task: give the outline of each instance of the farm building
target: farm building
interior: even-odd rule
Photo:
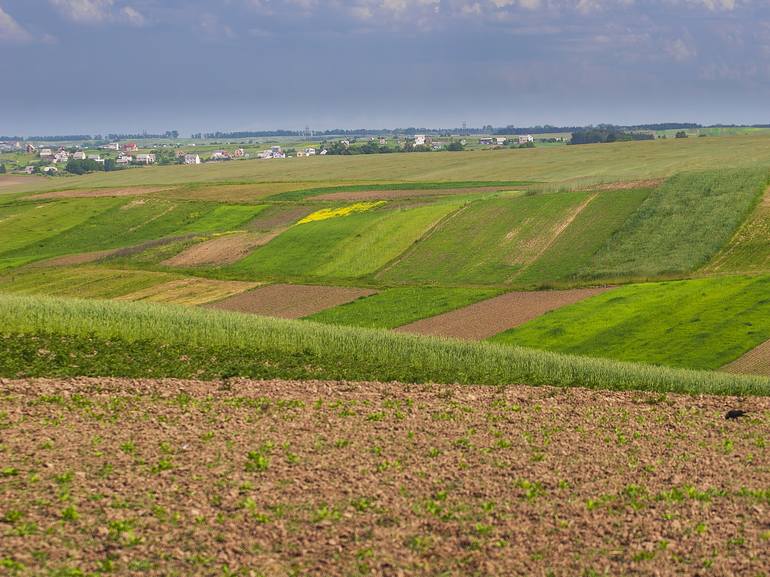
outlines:
[[[491,145],[495,142],[493,138],[484,137],[486,138],[480,138],[479,140],[479,144],[482,145]]]
[[[82,151],[77,151],[72,155],[73,160],[85,160],[86,158],[86,154]]]
[[[126,152],[133,152],[138,150],[138,145],[135,143],[128,143],[124,145],[123,146],[123,150]]]
[[[186,154],[184,157],[184,164],[189,165],[196,165],[201,164],[201,160],[199,155],[195,154]]]
[[[148,165],[156,162],[156,154],[140,154],[136,156],[136,162]]]
[[[520,135],[516,138],[518,138],[518,144],[526,144],[534,142],[534,139],[532,135]]]

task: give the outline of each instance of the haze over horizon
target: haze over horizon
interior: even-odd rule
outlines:
[[[223,0],[216,5],[198,0],[0,0],[0,73],[5,79],[0,102],[0,134],[30,135],[178,130],[182,133],[245,130],[405,127],[456,127],[467,121],[469,126],[627,124],[680,122],[753,124],[770,122],[766,104],[770,91],[770,2],[755,0],[245,0]]]

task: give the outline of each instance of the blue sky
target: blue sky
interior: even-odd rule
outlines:
[[[48,134],[179,130],[183,132],[242,129],[435,126],[533,124],[637,123],[663,121],[770,123],[770,0],[0,0],[0,134]]]

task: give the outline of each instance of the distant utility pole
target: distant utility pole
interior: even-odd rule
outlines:
[[[306,125],[304,133],[306,139],[307,138],[312,138],[313,136],[313,132],[310,128],[309,125]]]
[[[467,123],[468,122],[464,121],[462,123],[462,135],[465,136],[467,135]]]

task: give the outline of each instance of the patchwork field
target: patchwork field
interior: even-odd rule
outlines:
[[[319,382],[214,382],[79,379],[73,380],[2,381],[3,441],[6,451],[0,481],[0,558],[8,574],[79,575],[109,573],[156,575],[494,575],[685,574],[760,575],[770,563],[766,510],[770,504],[767,441],[770,434],[770,403],[764,399],[685,397],[519,387],[485,387]],[[725,421],[725,412],[738,408],[749,412],[743,420]]]
[[[730,277],[627,286],[548,314],[527,324],[495,337],[495,342],[545,349],[565,353],[606,357],[620,360],[663,364],[673,366],[715,370],[733,361],[770,338],[770,276],[758,277]]]
[[[338,306],[375,293],[373,290],[344,287],[285,285],[277,284],[268,286],[254,290],[218,302],[210,306],[217,309],[255,314],[273,317],[295,319],[305,317],[326,309]]]
[[[235,263],[249,255],[255,248],[265,245],[278,235],[280,231],[273,233],[245,233],[223,236],[195,244],[183,251],[166,260],[162,264],[174,267],[195,267],[207,265],[225,265]]]
[[[174,304],[193,306],[201,305],[230,298],[255,288],[258,284],[254,283],[231,281],[221,281],[199,278],[186,278],[169,281],[158,285],[152,286],[120,296],[117,300],[140,301]]]
[[[491,337],[509,329],[523,324],[548,312],[580,301],[605,292],[607,288],[590,288],[564,291],[512,292],[459,309],[402,326],[396,330],[401,332],[473,340],[480,340]]]

